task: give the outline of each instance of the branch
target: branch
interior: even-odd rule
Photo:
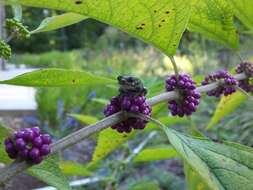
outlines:
[[[121,112],[117,113],[103,119],[92,125],[90,125],[79,130],[63,138],[56,142],[51,145],[52,153],[53,154],[79,142],[84,139],[90,135],[100,131],[125,119],[126,119],[126,115]],[[28,163],[24,161],[22,162],[14,162],[11,164],[7,166],[0,171],[0,184],[2,184],[16,174],[32,166],[33,165]],[[173,92],[165,92],[151,98],[147,100],[147,103],[151,106],[153,106],[163,101],[165,101],[175,99],[179,96],[176,92],[172,91]],[[203,93],[214,89],[218,87],[218,83],[213,83],[207,85],[201,86],[196,89],[199,92]],[[242,80],[246,78],[246,76],[243,72],[242,74],[238,74],[233,77],[238,80]]]

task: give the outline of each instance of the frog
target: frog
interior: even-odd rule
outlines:
[[[131,76],[121,76],[121,75],[117,77],[118,82],[120,86],[119,91],[120,95],[128,95],[130,94],[135,96],[144,95],[144,97],[147,93],[147,89],[144,86],[142,82],[139,78]]]

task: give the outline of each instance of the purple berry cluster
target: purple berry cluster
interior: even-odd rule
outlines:
[[[145,115],[150,116],[151,114],[151,107],[144,101],[146,100],[145,96],[141,95],[136,96],[128,94],[128,95],[125,94],[123,95],[116,96],[112,98],[110,103],[107,106],[104,111],[104,116],[109,116],[115,113],[120,111],[124,111],[136,113],[141,113]],[[133,129],[144,129],[146,125],[147,122],[141,119],[137,118],[131,118],[131,117],[126,120],[112,126],[111,127],[112,129],[116,129],[120,133],[124,132],[129,133]]]
[[[185,115],[189,116],[190,115],[194,112],[195,112],[198,105],[200,101],[200,93],[195,90],[196,88],[195,83],[188,74],[181,74],[177,76],[173,75],[166,80],[166,86],[165,84],[166,91],[170,92],[175,90],[179,95],[179,98],[176,100],[171,100],[167,103],[169,103],[168,107],[171,111],[171,113],[173,116],[177,115],[181,117]]]
[[[239,64],[236,69],[236,72],[237,74],[244,73],[246,74],[247,78],[243,80],[241,80],[238,82],[238,86],[247,92],[253,92],[253,84],[251,80],[252,80],[253,74],[253,64],[249,62],[244,62],[240,64]]]
[[[5,149],[11,159],[19,159],[29,161],[35,164],[39,164],[43,159],[43,157],[48,155],[50,152],[51,137],[47,134],[41,134],[40,129],[39,127],[35,127],[31,128],[28,128],[13,132],[12,137],[5,139],[4,144],[5,142]]]
[[[208,96],[213,96],[220,97],[223,93],[226,97],[227,96],[235,92],[236,90],[236,86],[237,82],[235,78],[226,71],[219,71],[213,74],[209,74],[209,75],[205,77],[204,81],[202,81],[202,85],[206,85],[211,83],[218,82],[219,84],[217,88],[209,91],[207,93]]]

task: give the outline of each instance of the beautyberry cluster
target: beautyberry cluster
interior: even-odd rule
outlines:
[[[206,85],[211,83],[218,82],[219,84],[217,88],[213,90],[208,91],[207,94],[209,96],[213,96],[220,97],[223,93],[226,97],[227,96],[235,92],[236,90],[236,86],[237,82],[235,78],[226,71],[219,71],[213,74],[209,74],[209,75],[205,77],[204,81],[202,81],[202,85]]]
[[[19,37],[25,38],[30,36],[30,33],[26,26],[25,26],[19,21],[14,18],[10,18],[12,19],[6,19],[5,21],[5,25],[6,29],[10,32],[13,32]]]
[[[13,132],[12,137],[5,139],[5,149],[11,159],[16,159],[25,160],[31,162],[35,164],[39,164],[43,159],[43,157],[48,155],[50,152],[51,137],[47,134],[41,134],[40,129],[41,128],[35,127],[31,128],[28,128]]]
[[[172,116],[173,115],[177,115],[181,117],[185,115],[190,115],[194,112],[195,112],[198,105],[200,101],[200,93],[195,90],[196,88],[195,83],[188,74],[179,74],[178,76],[174,75],[173,75],[166,80],[166,86],[165,84],[166,91],[174,91],[174,90],[179,94],[179,98],[176,100],[171,100],[167,103],[169,103],[168,107],[171,111]]]
[[[253,84],[251,80],[252,80],[253,74],[253,64],[249,62],[244,62],[240,64],[239,64],[236,69],[236,72],[237,74],[244,73],[246,74],[247,78],[243,80],[240,80],[238,83],[239,87],[246,91],[247,92],[253,92]]]
[[[120,111],[123,111],[135,113],[140,113],[149,116],[151,115],[151,107],[146,103],[146,99],[145,96],[147,92],[145,88],[142,84],[139,79],[133,77],[125,76],[118,77],[118,78],[120,86],[119,92],[121,93],[119,95],[112,98],[110,103],[107,106],[104,111],[104,116],[109,116]],[[130,117],[127,120],[123,121],[112,126],[111,127],[112,129],[116,129],[120,133],[124,132],[129,133],[133,129],[144,129],[146,125],[147,121],[141,120],[143,119]]]

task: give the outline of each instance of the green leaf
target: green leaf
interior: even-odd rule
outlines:
[[[166,147],[159,147],[147,148],[143,150],[134,158],[134,162],[145,162],[149,161],[164,160],[177,157],[179,156],[175,149],[173,147],[169,146],[164,146]]]
[[[253,155],[252,151],[247,151],[244,149],[229,145],[225,144],[216,143],[206,139],[197,138],[184,135],[172,129],[168,128],[164,128],[165,131],[171,143],[178,152],[196,173],[200,176],[204,183],[208,185],[210,189],[215,190],[236,190],[240,189],[247,190],[253,190]]]
[[[82,176],[89,176],[93,173],[90,171],[83,165],[73,161],[61,161],[59,164],[59,166],[62,171],[65,175],[72,175],[77,176],[75,175]]]
[[[106,104],[110,103],[110,101],[106,99],[98,98],[94,98],[91,100],[97,103],[99,103],[103,105],[108,105]]]
[[[125,142],[131,137],[132,137],[136,134],[134,131],[128,134],[122,134],[110,128],[107,128],[99,133],[97,145],[92,157],[92,162],[96,162],[99,161],[104,158],[115,149],[119,146]]]
[[[223,96],[220,101],[216,108],[215,112],[207,126],[206,129],[210,129],[211,128],[215,125],[223,118],[235,110],[240,104],[244,102],[247,98],[242,92],[238,91],[237,92],[232,94],[228,96]]]
[[[197,172],[195,172],[185,161],[184,166],[184,172],[187,184],[187,189],[190,190],[211,190],[203,181],[202,179]]]
[[[130,190],[148,190],[146,189],[151,190],[160,190],[160,188],[157,181],[153,180],[154,181],[147,180],[149,181],[145,180],[141,180],[130,186],[131,187],[127,189]]]
[[[40,69],[42,70],[38,70],[20,75],[12,79],[8,80],[0,81],[0,84],[23,85],[22,86],[44,87],[54,87],[63,86],[84,85],[96,85],[115,84],[118,82],[115,80],[110,79],[103,77],[98,76],[87,72],[74,70],[58,69]]]
[[[17,0],[18,3],[29,6],[53,9],[78,13],[111,25],[122,30],[123,31],[128,33],[133,36],[137,37],[144,41],[153,45],[169,55],[175,55],[179,42],[188,22],[191,10],[191,0],[187,1],[183,0],[162,0],[158,1],[154,0],[142,0],[144,1],[135,0],[121,1],[123,0],[105,1],[83,0],[63,0],[60,4],[58,0],[45,1],[31,0]]]
[[[85,124],[89,124],[88,125],[96,123],[98,120],[96,117],[86,115],[76,114],[70,114],[68,115],[79,121]]]
[[[11,161],[11,160],[8,156],[5,150],[4,140],[9,136],[10,136],[11,132],[11,129],[5,127],[1,125],[0,126],[0,162],[3,163],[10,163]]]
[[[233,7],[234,11],[235,14],[238,19],[246,26],[252,31],[253,31],[253,1],[251,0],[227,0],[228,3]]]
[[[195,2],[190,19],[188,26],[188,29],[192,32],[197,32],[202,34],[208,38],[229,47],[234,48],[238,48],[239,42],[238,36],[236,32],[236,29],[233,22],[233,10],[226,1],[222,0],[200,0]]]
[[[72,13],[65,13],[60,15],[49,17],[48,17],[42,21],[40,25],[34,30],[30,32],[32,34],[54,30],[68,26],[82,21],[88,18],[88,17],[83,15]]]
[[[56,157],[49,157],[40,164],[39,165],[35,165],[27,171],[30,173],[30,174],[43,181],[52,186],[56,187],[57,189],[64,190],[69,190],[71,189],[69,185],[68,181],[64,175],[63,176],[62,172],[59,167],[56,159],[54,158]]]

